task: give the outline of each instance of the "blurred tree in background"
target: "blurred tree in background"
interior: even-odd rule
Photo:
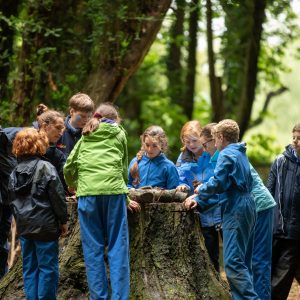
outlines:
[[[203,124],[229,117],[239,121],[242,137],[247,129],[262,122],[267,114],[270,100],[289,89],[281,83],[280,74],[289,70],[282,59],[289,44],[297,36],[296,17],[290,0],[186,0],[128,1],[80,0],[4,1],[0,0],[0,125],[5,126],[29,125],[35,118],[35,107],[42,102],[53,108],[67,112],[68,98],[77,91],[88,92],[98,105],[101,101],[112,101],[119,106],[129,137],[129,152],[132,157],[140,147],[139,136],[148,125],[155,124],[161,125],[167,131],[170,146],[169,157],[174,160],[178,155],[180,146],[179,133],[182,125],[189,119],[196,118]],[[253,150],[257,147],[264,148],[271,157],[277,150],[271,137],[255,137],[250,145],[255,161],[264,161],[265,153]],[[265,99],[257,118],[253,118],[253,106],[258,97]]]

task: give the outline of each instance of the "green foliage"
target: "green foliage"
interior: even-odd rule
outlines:
[[[281,147],[276,143],[276,139],[274,136],[262,134],[255,134],[250,137],[247,141],[247,154],[252,164],[256,165],[270,165],[275,158],[281,151]]]

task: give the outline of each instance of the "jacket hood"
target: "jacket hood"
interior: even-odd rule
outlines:
[[[86,141],[93,141],[98,142],[99,140],[103,140],[112,138],[116,136],[122,131],[125,133],[124,129],[121,126],[116,123],[111,124],[109,123],[100,123],[98,129],[90,134],[91,135],[83,136],[83,139]]]
[[[19,163],[16,168],[14,172],[14,191],[17,193],[29,193],[31,189],[33,178],[37,164],[40,159],[36,157],[32,158],[32,157],[28,158],[23,158],[19,160]]]
[[[65,120],[65,124],[66,130],[68,130],[71,134],[77,136],[75,135],[81,136],[82,129],[80,128],[75,128],[70,124],[70,120],[71,116],[69,115],[68,115]]]
[[[292,145],[290,143],[287,147],[286,145],[286,149],[283,153],[284,156],[291,161],[295,163],[300,164],[300,162],[299,162],[294,154],[294,149]]]
[[[225,149],[227,148],[230,149],[234,149],[239,151],[243,153],[247,152],[246,151],[246,143],[244,142],[240,142],[242,143],[232,143],[228,145]]]

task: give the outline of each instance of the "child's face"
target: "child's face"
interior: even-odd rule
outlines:
[[[200,138],[196,136],[191,135],[187,135],[183,137],[183,140],[184,144],[188,150],[195,154],[199,153],[202,149],[202,144]]]
[[[220,151],[224,148],[224,138],[222,133],[215,133],[214,136],[215,143],[215,147]]]
[[[298,156],[300,156],[300,131],[297,131],[293,132],[293,146]]]
[[[215,140],[212,138],[208,138],[204,136],[203,136],[199,138],[201,139],[200,140],[202,144],[204,151],[208,152],[211,156],[214,154],[217,149],[216,150],[215,144]]]
[[[143,147],[149,158],[154,158],[159,155],[161,151],[161,147],[159,143],[156,139],[149,137],[145,137],[143,145]]]
[[[91,117],[92,115],[92,113],[88,113],[80,111],[77,111],[72,108],[70,110],[70,114],[71,118],[70,119],[71,125],[75,128],[83,128]]]
[[[42,128],[45,132],[48,138],[50,144],[55,144],[62,135],[65,128],[64,124],[64,120],[61,118],[57,118],[55,123],[49,124],[45,124]]]

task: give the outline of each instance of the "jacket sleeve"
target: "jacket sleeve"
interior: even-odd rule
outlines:
[[[199,193],[200,198],[202,198],[207,199],[211,197],[211,195],[223,193],[224,192],[230,187],[231,183],[229,176],[232,171],[233,167],[233,163],[232,159],[228,156],[220,154],[214,173],[214,177],[213,175],[207,182],[200,186],[198,193]]]
[[[189,164],[183,161],[182,158],[182,153],[181,153],[178,158],[176,164],[176,168],[178,173],[179,179],[179,184],[177,185],[183,185],[187,187],[189,191],[191,188],[187,179],[186,173],[187,169],[191,169],[190,168]]]
[[[65,200],[65,195],[63,186],[54,168],[51,172],[50,179],[48,183],[48,196],[49,198],[54,212],[61,224],[66,224],[68,219],[67,208],[67,206]]]
[[[167,190],[174,189],[179,185],[179,175],[177,170],[174,164],[172,163],[173,164],[169,166],[167,172]]]
[[[63,170],[64,174],[65,181],[68,186],[73,188],[77,188],[78,174],[78,159],[79,151],[82,141],[82,137],[76,144],[75,146],[68,157],[65,165]]]
[[[267,180],[267,184],[266,185],[268,189],[273,197],[275,196],[275,191],[277,176],[278,176],[277,171],[278,159],[276,159],[273,163],[271,167],[269,175]]]
[[[125,135],[124,133],[123,145],[124,149],[123,160],[123,178],[126,185],[128,181],[128,153],[127,140]]]

